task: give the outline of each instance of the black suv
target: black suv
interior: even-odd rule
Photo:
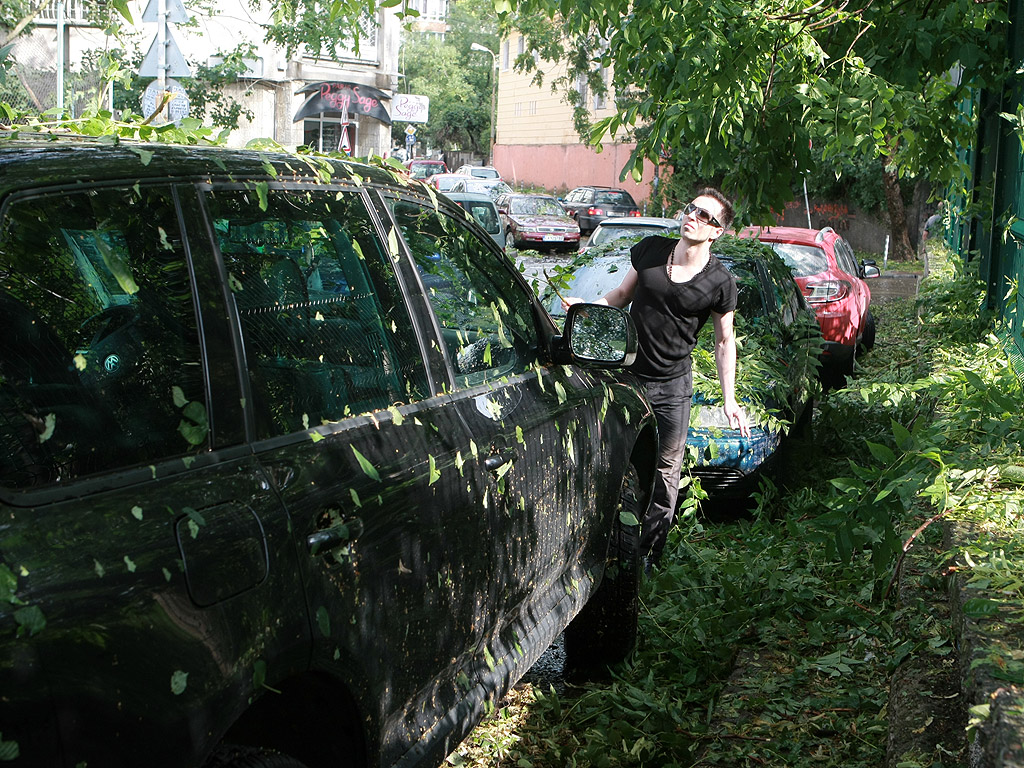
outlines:
[[[466,212],[400,173],[329,158],[206,148],[0,138],[0,759],[15,766],[417,766],[438,764],[565,628],[568,661],[584,671],[627,655],[636,636],[636,532],[649,490],[656,437],[648,406],[621,368],[636,350],[632,325],[619,309],[575,306],[561,334],[511,263]]]
[[[586,186],[573,189],[560,201],[568,214],[576,220],[582,234],[590,234],[605,218],[636,216],[640,216],[640,209],[630,194],[626,190],[604,187]]]

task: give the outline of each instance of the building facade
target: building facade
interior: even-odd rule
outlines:
[[[534,185],[553,190],[566,191],[578,186],[597,185],[627,189],[639,203],[650,198],[655,174],[655,165],[645,160],[642,181],[638,184],[630,178],[620,181],[620,175],[635,145],[623,140],[621,133],[605,142],[600,153],[582,141],[574,128],[571,107],[561,93],[552,92],[550,83],[566,74],[565,64],[547,64],[543,86],[532,83],[533,73],[515,72],[515,58],[525,52],[525,37],[516,33],[503,40],[498,56],[498,81],[495,114],[495,144],[493,150],[493,163],[507,180],[518,184]],[[578,87],[594,121],[614,114],[613,96],[597,97],[582,82]]]
[[[179,82],[195,64],[213,64],[241,43],[253,43],[255,51],[242,78],[223,90],[254,113],[229,136],[228,144],[238,147],[253,139],[270,139],[290,149],[304,144],[327,151],[341,149],[355,156],[384,155],[391,149],[390,104],[398,85],[398,57],[401,24],[394,9],[380,9],[374,24],[367,20],[358,51],[349,49],[330,59],[296,53],[289,57],[280,49],[264,42],[260,16],[243,0],[219,0],[210,16],[193,15],[183,20],[174,11],[184,12],[179,1],[165,0],[172,22],[167,25],[165,88],[175,94],[170,109],[174,118],[189,110]],[[66,0],[61,11],[56,4],[41,12],[32,30],[18,38],[14,51],[15,71],[23,98],[21,106],[41,112],[58,105],[58,94],[62,89],[66,100],[64,108],[77,115],[88,98],[98,98],[108,108],[113,99],[89,72],[90,53],[117,45],[103,31],[89,24],[82,0]],[[129,3],[143,59],[143,75],[154,61],[158,26],[153,8],[145,0]],[[141,94],[144,110],[148,94]]]

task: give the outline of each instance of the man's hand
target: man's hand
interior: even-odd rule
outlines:
[[[750,431],[745,413],[735,400],[730,400],[722,407],[730,427],[739,429],[742,436],[748,438],[750,437]]]
[[[563,309],[566,310],[573,304],[582,303],[585,301],[583,299],[576,297],[561,297],[561,301]]]

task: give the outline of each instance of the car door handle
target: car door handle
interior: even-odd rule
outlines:
[[[514,462],[518,456],[514,450],[508,450],[488,456],[483,463],[485,468],[490,471],[496,471],[506,464]]]
[[[362,533],[363,527],[361,519],[356,518],[346,522],[337,524],[311,533],[307,538],[307,547],[311,555],[316,556],[327,552],[341,545],[352,543]]]

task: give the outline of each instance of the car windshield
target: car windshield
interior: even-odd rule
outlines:
[[[554,198],[546,197],[515,197],[511,199],[510,210],[511,214],[526,215],[565,216],[564,210],[561,206]]]
[[[442,177],[444,176],[436,178],[436,186],[439,191],[450,191],[460,179],[451,177]]]
[[[460,191],[482,194],[488,195],[492,200],[496,200],[500,195],[510,193],[513,191],[510,186],[501,181],[491,180],[467,180],[459,186]]]
[[[771,247],[776,251],[791,270],[795,277],[807,277],[828,271],[828,261],[827,256],[821,247],[788,243],[770,243]]]
[[[595,194],[594,202],[599,204],[625,206],[635,207],[635,204],[631,196],[626,191],[602,191]]]
[[[595,301],[620,284],[630,265],[628,256],[619,256],[598,258],[576,271],[566,291],[560,291],[562,295],[578,297],[590,302]],[[747,265],[723,259],[722,263],[733,273],[737,280],[738,292],[737,313],[747,320],[751,320],[764,314],[764,307],[758,286],[757,278]],[[565,313],[558,296],[549,297],[545,295],[546,301],[550,314],[562,317]]]
[[[638,239],[647,235],[662,234],[677,228],[657,225],[647,225],[641,226],[625,225],[619,226],[615,225],[607,226],[601,224],[590,238],[589,243],[591,247],[604,244],[612,241],[624,238],[633,238]]]
[[[492,168],[472,168],[470,172],[474,177],[483,178],[500,178],[498,172]]]
[[[443,165],[435,163],[415,163],[410,166],[411,177],[415,179],[424,179],[432,175],[443,171]]]

